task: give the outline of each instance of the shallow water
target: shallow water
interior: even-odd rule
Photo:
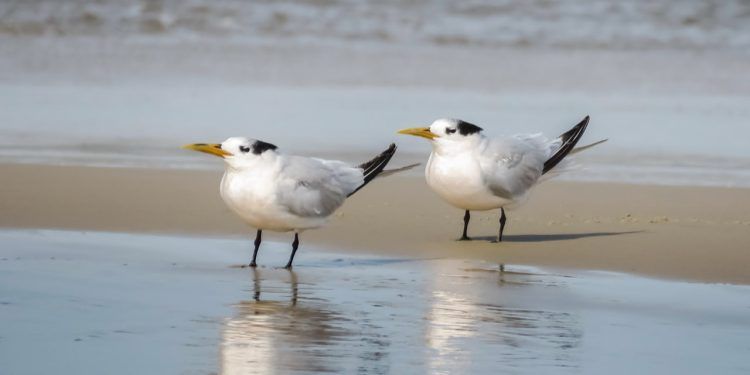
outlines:
[[[750,287],[661,281],[614,273],[559,271],[509,265],[500,273],[496,265],[456,259],[408,259],[352,256],[320,252],[303,245],[294,272],[272,268],[285,263],[287,244],[265,242],[259,260],[265,267],[254,270],[232,266],[248,256],[249,241],[219,239],[47,231],[0,231],[0,360],[4,374],[59,373],[307,373],[311,372],[364,373],[747,373],[750,369]]]
[[[747,145],[750,104],[747,88],[747,51],[750,44],[750,2],[739,0],[710,2],[622,1],[543,2],[474,0],[460,3],[439,1],[379,2],[315,0],[297,1],[119,1],[41,0],[32,2],[0,2],[0,148],[0,162],[183,168],[216,168],[217,162],[177,148],[187,142],[217,142],[232,136],[249,136],[279,145],[285,152],[340,158],[359,164],[395,141],[401,148],[395,163],[424,162],[429,149],[425,141],[396,135],[396,129],[427,124],[438,117],[458,117],[483,126],[489,135],[539,132],[556,137],[588,114],[593,117],[583,143],[609,138],[610,142],[585,153],[580,159],[587,170],[566,175],[572,179],[657,184],[750,187],[750,150]]]
[[[338,158],[357,164],[368,159],[396,141],[401,149],[393,165],[426,161],[431,147],[422,139],[396,135],[396,129],[428,124],[437,117],[460,117],[484,126],[488,135],[542,132],[551,138],[571,127],[587,114],[592,115],[592,122],[582,143],[590,143],[608,137],[610,141],[577,157],[581,168],[565,175],[569,179],[659,184],[750,187],[750,152],[746,146],[749,101],[743,97],[638,97],[629,95],[603,98],[580,94],[497,94],[456,90],[448,91],[395,88],[248,87],[222,86],[179,87],[123,84],[115,86],[28,86],[0,85],[0,98],[9,109],[0,113],[0,162],[174,168],[222,168],[218,160],[179,148],[182,144],[198,142],[222,142],[226,137],[243,135],[277,144],[286,153]]]

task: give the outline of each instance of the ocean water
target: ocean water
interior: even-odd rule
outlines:
[[[242,135],[277,144],[287,153],[339,158],[353,162],[366,160],[394,141],[402,150],[394,163],[425,162],[431,148],[424,140],[395,134],[398,129],[428,124],[438,117],[459,117],[483,126],[489,135],[542,132],[550,136],[561,134],[589,114],[592,119],[583,143],[608,138],[608,142],[577,157],[577,169],[562,177],[579,180],[586,180],[719,186],[750,186],[750,150],[746,145],[750,130],[745,119],[750,118],[750,98],[681,97],[620,97],[596,98],[586,95],[517,95],[411,89],[366,88],[192,87],[182,88],[134,85],[113,87],[82,87],[60,86],[44,87],[0,86],[0,100],[9,108],[0,114],[0,161],[51,164],[211,169],[220,167],[220,162],[208,156],[179,149],[182,144],[200,142],[220,142],[230,136]]]
[[[422,140],[394,134],[400,128],[427,124],[440,117],[460,118],[483,126],[489,135],[541,132],[554,138],[588,115],[593,118],[583,142],[610,141],[579,156],[577,170],[562,177],[570,179],[640,183],[750,187],[750,150],[746,145],[750,129],[750,3],[743,1],[569,1],[407,1],[367,2],[336,0],[275,1],[42,1],[0,2],[0,162],[177,168],[221,168],[217,160],[178,149],[183,143],[218,142],[231,136],[245,136],[275,143],[285,152],[362,162],[396,141],[401,148],[395,163],[425,162],[430,147]]]
[[[615,0],[575,1],[470,0],[461,2],[420,0],[367,2],[352,0],[255,1],[157,0],[124,1],[111,0],[89,1],[79,0],[0,1],[0,35],[53,35],[57,36],[88,35],[121,37],[125,36],[205,38],[326,40],[330,41],[422,45],[426,44],[446,46],[457,45],[528,47],[599,48],[658,48],[662,47],[717,48],[747,48],[750,44],[750,4],[741,0],[681,1],[656,1],[640,0],[624,2]]]

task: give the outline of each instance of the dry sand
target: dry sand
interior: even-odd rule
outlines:
[[[463,212],[444,203],[428,189],[420,176],[395,176],[377,181],[351,198],[324,229],[303,233],[301,243],[322,245],[338,250],[424,258],[469,258],[504,263],[621,271],[660,277],[712,282],[750,284],[750,189],[649,186],[600,183],[549,182],[539,187],[527,205],[509,213],[506,242],[499,244],[488,241],[497,231],[497,212],[473,214],[470,234],[480,240],[469,242],[456,242],[462,223]],[[0,226],[8,228],[49,228],[81,230],[247,236],[254,234],[224,206],[217,193],[221,171],[200,171],[49,166],[0,164]],[[290,242],[290,234],[276,234],[265,237]]]

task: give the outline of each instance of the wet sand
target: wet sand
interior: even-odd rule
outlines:
[[[0,230],[0,320],[14,324],[0,324],[0,360],[4,373],[106,373],[245,374],[330,372],[341,373],[612,373],[748,373],[750,291],[748,286],[685,283],[635,277],[616,273],[555,270],[508,265],[503,273],[493,263],[471,260],[449,259],[427,260],[404,256],[368,256],[322,252],[314,246],[307,246],[294,272],[264,266],[256,270],[231,266],[247,252],[244,240],[64,231]],[[263,260],[269,265],[281,265],[287,256],[287,244],[267,241]]]
[[[658,277],[710,282],[750,284],[750,189],[654,186],[550,181],[540,186],[527,204],[509,214],[506,242],[499,244],[491,242],[497,230],[497,212],[474,213],[469,233],[478,241],[456,242],[461,230],[463,212],[449,206],[428,190],[422,177],[415,174],[379,179],[346,202],[327,227],[303,233],[299,260],[304,262],[308,247],[321,247],[342,252],[433,259],[442,258],[469,259],[501,263],[617,271]],[[3,182],[0,186],[0,227],[65,229],[91,231],[169,233],[246,239],[247,252],[232,260],[234,264],[248,261],[253,233],[225,207],[217,194],[221,171],[202,171],[46,166],[6,164],[0,166]],[[267,234],[264,238],[290,243],[291,234]],[[260,263],[267,264],[268,250],[261,250]]]

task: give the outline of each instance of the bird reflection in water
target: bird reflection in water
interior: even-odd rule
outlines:
[[[372,369],[379,364],[368,364],[372,351],[357,323],[327,308],[329,302],[323,298],[301,297],[297,273],[292,271],[268,270],[269,274],[278,277],[282,271],[289,276],[284,280],[262,277],[263,270],[253,269],[252,300],[242,301],[236,305],[236,314],[225,323],[221,349],[221,374],[267,374],[281,371],[285,373],[340,372],[350,369]],[[303,287],[315,288],[309,284]],[[347,357],[345,363],[340,360]],[[376,373],[381,371],[368,371]]]
[[[340,373],[490,373],[521,370],[536,373],[565,369],[576,370],[582,331],[578,316],[554,301],[566,295],[566,279],[551,275],[481,269],[465,269],[455,261],[427,262],[423,268],[389,274],[386,278],[382,269],[364,267],[353,271],[338,270],[340,277],[330,278],[330,270],[307,271],[300,282],[296,273],[282,270],[254,269],[248,299],[237,304],[235,314],[226,322],[222,338],[221,357],[223,374],[335,372]]]
[[[582,335],[576,317],[570,313],[554,311],[538,307],[528,308],[517,302],[526,293],[533,293],[541,289],[557,289],[564,286],[551,282],[543,276],[519,272],[506,272],[503,266],[499,271],[470,269],[464,274],[456,274],[454,269],[445,264],[439,264],[431,271],[442,273],[442,277],[434,277],[426,334],[427,344],[431,350],[426,362],[428,373],[481,373],[490,370],[536,369],[543,371],[552,368],[573,368],[577,365],[575,350],[579,345]],[[492,282],[494,278],[497,287],[489,290],[477,286],[484,282]]]

